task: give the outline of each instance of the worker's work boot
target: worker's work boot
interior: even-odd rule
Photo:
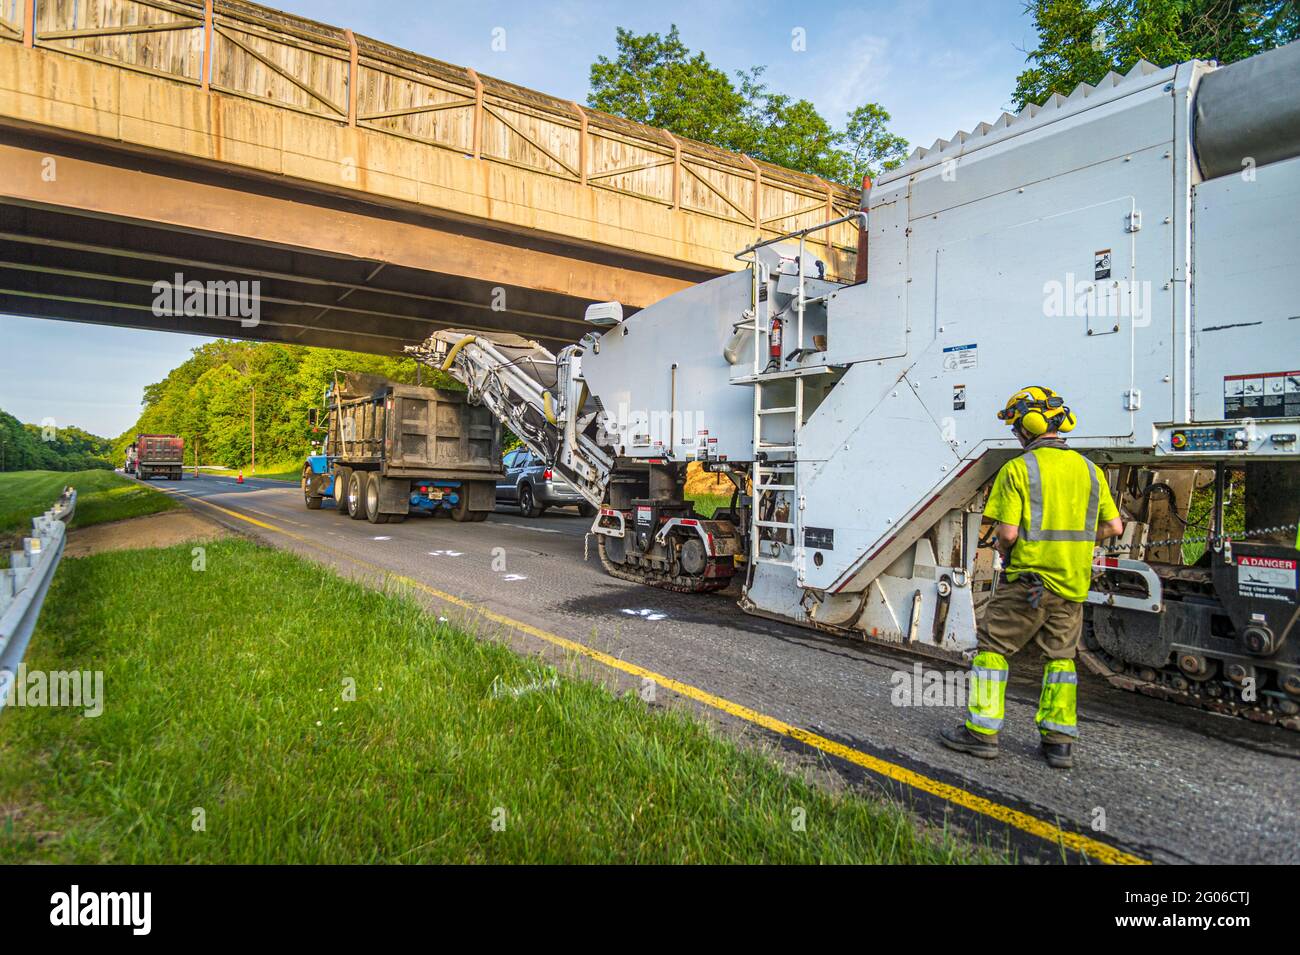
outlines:
[[[1041,746],[1041,750],[1049,766],[1054,768],[1067,769],[1073,767],[1072,744],[1068,743],[1050,743],[1043,739]]]
[[[998,757],[999,751],[996,735],[985,735],[973,732],[962,723],[954,727],[942,730],[940,734],[941,742],[948,748],[984,759],[992,759]]]

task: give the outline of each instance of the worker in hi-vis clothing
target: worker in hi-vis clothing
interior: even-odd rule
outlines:
[[[1094,548],[1098,539],[1121,535],[1123,526],[1103,473],[1095,464],[1067,447],[1060,435],[1074,429],[1077,420],[1060,396],[1043,386],[1029,386],[1013,394],[997,417],[1008,423],[1027,452],[1003,465],[994,481],[983,515],[996,523],[996,546],[1004,568],[1002,581],[997,580],[977,631],[977,652],[972,660],[967,721],[940,734],[944,746],[983,758],[996,758],[1003,720],[1009,657],[1035,640],[1047,658],[1036,719],[1045,758],[1051,767],[1072,767],[1072,743],[1077,739],[1077,678],[1074,660],[1082,629],[1083,605],[1090,587]]]

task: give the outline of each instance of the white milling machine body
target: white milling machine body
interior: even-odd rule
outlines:
[[[1117,683],[1216,709],[1300,727],[1300,633],[1297,628],[1295,524],[1300,503],[1300,52],[1300,43],[1223,68],[1197,61],[1163,69],[1146,64],[916,152],[864,194],[867,281],[848,286],[825,281],[802,233],[743,251],[749,267],[683,291],[625,318],[612,302],[588,310],[597,330],[555,357],[533,345],[530,360],[554,366],[516,387],[521,356],[463,332],[440,332],[416,351],[448,368],[603,508],[593,527],[606,568],[619,576],[686,590],[716,589],[743,574],[742,607],[751,612],[953,658],[974,646],[976,612],[995,576],[982,507],[997,468],[1023,451],[995,414],[1015,389],[1041,383],[1064,395],[1080,421],[1068,442],[1104,467],[1129,528],[1114,556],[1097,558],[1085,660]],[[731,474],[738,494],[708,522],[696,516],[681,491],[687,463]],[[1185,527],[1193,489],[1213,484],[1216,496],[1207,528]],[[1224,525],[1225,498],[1239,489],[1245,474],[1247,529],[1231,536]],[[1182,537],[1208,538],[1204,557],[1184,566]]]

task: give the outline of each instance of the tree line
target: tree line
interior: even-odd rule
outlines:
[[[337,371],[357,371],[380,375],[397,382],[414,383],[417,377],[416,363],[408,358],[272,343],[242,342],[222,339],[194,348],[191,357],[170,372],[164,380],[144,388],[143,409],[135,425],[113,442],[113,455],[119,463],[128,445],[141,433],[177,434],[186,440],[186,465],[193,463],[196,452],[201,463],[247,468],[252,459],[254,423],[257,459],[265,466],[297,463],[309,452],[313,438],[322,438],[308,425],[308,409],[322,406],[323,393]],[[420,376],[422,384],[464,390],[450,376],[425,368]]]
[[[21,422],[11,414],[0,410],[0,471],[48,470],[59,471],[73,471],[113,468],[111,441],[72,426],[58,427],[52,424],[42,425]]]
[[[713,65],[705,53],[686,47],[675,24],[664,34],[617,29],[615,57],[599,56],[590,68],[589,106],[689,138],[854,187],[905,160],[909,142],[889,130],[891,114],[880,103],[868,102],[847,113],[840,126],[823,116],[811,102],[772,90],[763,80],[765,66],[754,66],[730,75]],[[1109,72],[1127,73],[1142,58],[1162,67],[1196,58],[1227,64],[1300,38],[1300,4],[1293,0],[1029,0],[1024,4],[1037,32],[1037,45],[1026,52],[1027,68],[1018,76],[1012,96],[1017,109],[1072,91],[1080,82],[1095,85]]]

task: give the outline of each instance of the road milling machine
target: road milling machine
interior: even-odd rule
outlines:
[[[980,516],[992,478],[1021,448],[994,413],[1021,386],[1043,383],[1066,397],[1079,421],[1068,442],[1102,467],[1127,526],[1123,539],[1097,551],[1084,662],[1121,687],[1300,729],[1300,627],[1297,623],[1297,523],[1300,494],[1300,43],[1223,67],[1197,61],[1160,69],[1147,63],[917,151],[863,191],[858,283],[832,283],[810,248],[831,222],[754,244],[736,256],[745,266],[626,316],[616,302],[590,307],[591,333],[556,354],[519,337],[446,329],[413,350],[421,361],[446,369],[600,508],[592,529],[602,564],[615,576],[680,591],[736,589],[745,611],[954,660],[974,646],[977,609],[996,583],[990,528]],[[732,478],[732,502],[706,519],[682,493],[688,461]]]

